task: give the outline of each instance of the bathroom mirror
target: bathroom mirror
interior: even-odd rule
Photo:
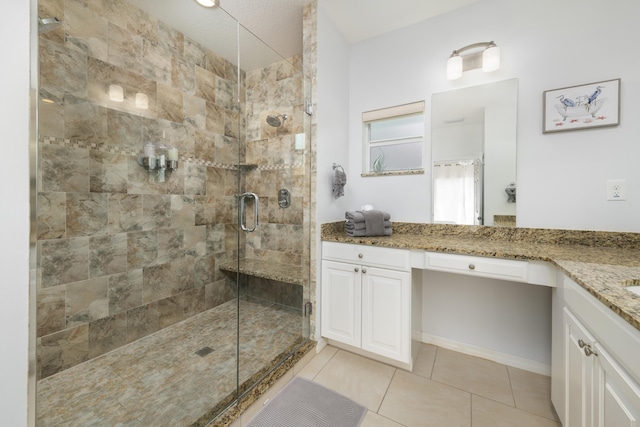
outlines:
[[[515,226],[516,221],[516,130],[517,108],[517,78],[498,82],[435,94],[432,97],[431,141],[432,145],[432,223]]]

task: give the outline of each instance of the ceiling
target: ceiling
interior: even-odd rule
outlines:
[[[343,35],[348,43],[353,43],[377,36],[474,3],[480,0],[395,0],[391,1],[353,0],[318,0],[319,7],[328,15]],[[221,7],[237,19],[247,28],[281,54],[286,57],[302,52],[302,8],[312,0],[219,0]]]
[[[364,40],[411,25],[435,16],[446,13],[479,1],[480,0],[395,0],[391,1],[353,0],[318,0],[319,4],[343,34],[348,43],[353,43]]]
[[[237,51],[233,48],[237,39],[232,20],[227,13],[238,20],[246,29],[267,44],[281,56],[289,57],[303,52],[303,7],[313,0],[218,0],[219,7],[208,9],[201,7],[193,0],[184,0],[178,8],[176,0],[128,0],[133,4],[139,7],[190,37],[204,44],[234,63],[237,58]],[[327,14],[344,36],[347,43],[353,43],[377,36],[471,4],[480,0],[395,0],[391,1],[371,0],[318,0],[318,5]],[[253,69],[253,64],[249,64],[247,60],[253,61],[258,67],[261,59],[247,54],[242,61],[245,69]],[[215,32],[215,38],[213,28],[220,30],[221,26],[230,28]],[[259,49],[260,54],[264,56],[264,49]],[[263,59],[265,63],[269,63],[269,59]]]

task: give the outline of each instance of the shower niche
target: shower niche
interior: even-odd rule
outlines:
[[[38,15],[44,20],[38,37],[39,101],[37,107],[37,278],[34,291],[36,313],[36,425],[79,424],[204,425],[244,398],[256,384],[273,374],[275,367],[309,344],[309,318],[302,309],[310,299],[310,119],[303,109],[310,90],[310,79],[301,71],[302,57],[282,58],[219,7],[205,10],[195,2],[136,0],[59,1],[38,0]],[[180,166],[159,181],[157,169],[143,168],[137,163],[147,143],[177,148]],[[248,191],[259,196],[255,231],[243,232],[239,222],[239,196]],[[287,209],[283,209],[279,190],[290,190]]]

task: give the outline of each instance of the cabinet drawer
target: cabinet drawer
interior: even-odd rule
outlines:
[[[527,282],[527,277],[528,263],[524,261],[497,259],[485,257],[480,257],[466,256],[454,254],[446,254],[427,252],[425,254],[425,264],[427,269],[484,277],[523,282]]]
[[[410,250],[381,247],[365,245],[359,245],[329,242],[323,242],[322,248],[322,259],[344,262],[349,262],[371,266],[404,271],[410,271]]]

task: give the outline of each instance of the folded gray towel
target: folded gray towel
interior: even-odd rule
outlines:
[[[366,225],[364,221],[360,222],[346,221],[345,224],[345,229],[350,230],[362,230],[366,229]],[[385,228],[391,228],[392,226],[392,222],[387,220],[383,223]]]
[[[384,226],[384,212],[377,210],[370,210],[366,211],[362,211],[365,219],[365,228],[368,235],[383,235],[385,227]]]
[[[370,211],[346,211],[345,214],[345,218],[356,223],[365,221],[365,218],[363,212],[372,212]],[[386,212],[383,212],[383,220],[386,221],[390,220],[390,214]]]
[[[392,234],[392,229],[389,227],[385,227],[383,232],[380,234],[367,234],[367,231],[363,229],[359,230],[345,230],[346,234],[351,237],[359,237],[380,236],[391,236]]]

